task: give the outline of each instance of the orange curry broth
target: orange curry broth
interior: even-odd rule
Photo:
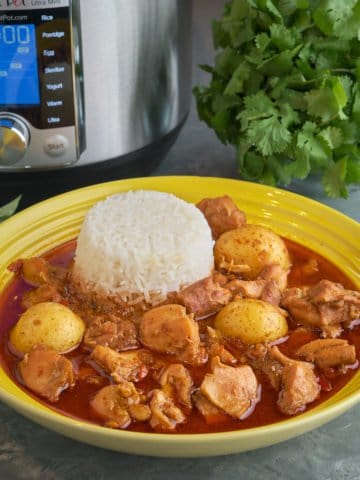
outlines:
[[[89,354],[80,347],[66,355],[72,362],[79,376],[73,389],[64,391],[56,404],[52,404],[30,392],[22,383],[17,372],[18,359],[9,351],[8,344],[9,331],[16,322],[23,310],[21,306],[21,298],[24,293],[32,288],[24,282],[21,277],[16,276],[9,284],[0,297],[0,361],[5,371],[16,384],[34,398],[52,409],[65,415],[98,424],[103,424],[90,409],[89,402],[98,389],[110,383],[110,379],[103,374],[101,386],[85,382],[84,377],[93,374],[99,376],[99,372],[85,361]],[[236,430],[260,426],[287,419],[288,417],[280,413],[276,405],[277,393],[271,387],[267,379],[260,373],[258,377],[261,388],[261,397],[252,414],[243,420],[236,420],[226,415],[221,415],[207,421],[194,407],[185,423],[177,426],[176,433],[205,433]],[[304,247],[289,240],[285,239],[292,260],[292,268],[288,278],[288,286],[313,285],[323,278],[341,283],[347,288],[356,289],[350,280],[336,267],[319,255]],[[320,374],[320,383],[322,390],[319,399],[308,406],[307,410],[314,407],[327,399],[343,387],[358,370],[348,369],[345,374],[326,378]],[[46,253],[44,257],[53,264],[65,267],[70,266],[76,245],[75,240],[66,243]],[[309,331],[292,335],[289,340],[279,345],[280,351],[291,357],[299,347],[310,340],[317,338],[316,334]],[[356,327],[351,330],[344,331],[341,337],[347,339],[356,347],[357,359],[360,360],[360,327]],[[209,365],[198,367],[187,366],[193,379],[195,387],[199,386],[205,373],[209,371]],[[146,392],[158,387],[157,383],[149,376],[137,384],[137,388]],[[132,431],[153,432],[147,422],[141,423],[133,422],[127,429]],[[201,323],[212,324],[213,319],[209,318],[200,322],[200,332],[203,326]],[[317,263],[317,270],[310,267],[314,259]],[[289,320],[290,332],[297,327]]]

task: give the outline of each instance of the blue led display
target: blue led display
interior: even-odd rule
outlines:
[[[38,105],[40,101],[38,72],[36,42],[35,35],[35,27],[32,23],[25,25],[0,25],[0,105]]]

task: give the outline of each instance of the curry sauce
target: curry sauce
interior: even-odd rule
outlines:
[[[24,281],[20,275],[16,275],[2,294],[0,298],[0,359],[3,367],[12,380],[29,394],[52,409],[71,417],[102,425],[103,421],[99,418],[90,406],[90,401],[99,389],[114,382],[95,364],[89,360],[89,352],[82,345],[65,355],[72,362],[77,380],[75,386],[62,392],[59,399],[56,403],[49,402],[31,392],[24,386],[18,371],[19,358],[10,351],[8,339],[10,330],[24,309],[21,303],[22,296],[33,288]],[[195,408],[187,412],[186,422],[176,425],[175,433],[205,433],[236,430],[256,427],[284,420],[290,417],[280,412],[277,406],[277,395],[266,376],[260,371],[255,371],[261,388],[261,396],[252,413],[241,420],[235,419],[225,413],[221,413],[205,417]],[[292,267],[288,277],[288,287],[311,286],[324,279],[340,283],[347,289],[356,289],[343,272],[324,258],[308,249],[292,241],[284,239],[290,255]],[[321,390],[319,398],[306,407],[313,408],[333,395],[346,384],[357,371],[358,362],[340,373],[332,370],[317,373]],[[289,332],[286,340],[278,343],[279,350],[289,357],[293,357],[299,347],[319,337],[315,329],[301,329],[292,319],[288,318]],[[45,254],[44,258],[55,266],[71,268],[76,242],[70,241]],[[192,378],[194,389],[199,387],[206,373],[210,372],[209,362],[198,366],[186,365]],[[360,328],[356,326],[342,331],[341,338],[346,339],[356,348],[356,358],[360,360]],[[136,384],[137,389],[146,394],[160,387],[157,380],[150,374]],[[154,432],[148,422],[133,422],[126,428],[133,431]],[[201,337],[208,326],[213,326],[214,314],[198,321]],[[236,357],[240,357],[242,347],[229,341],[225,345]],[[155,361],[162,363],[171,362],[171,356],[154,352]],[[139,313],[134,311],[135,322]]]

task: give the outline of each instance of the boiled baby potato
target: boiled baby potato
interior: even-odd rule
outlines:
[[[60,353],[64,353],[74,348],[80,343],[85,330],[85,325],[82,319],[67,307],[61,304],[53,302],[44,302],[33,305],[22,314],[10,333],[10,341],[13,347],[19,352],[24,354],[28,352],[35,346],[41,344]]]
[[[214,249],[215,261],[217,267],[219,268],[222,261],[235,265],[247,265],[249,268],[249,272],[243,271],[243,278],[247,280],[255,278],[265,266],[273,264],[278,264],[286,270],[290,267],[290,258],[285,244],[281,237],[270,229],[260,225],[252,224],[247,224],[240,228],[226,232],[216,241]]]
[[[223,336],[236,337],[246,344],[253,344],[273,341],[286,335],[288,330],[287,321],[278,308],[266,302],[256,299],[241,299],[231,302],[218,313],[215,319],[215,327]]]

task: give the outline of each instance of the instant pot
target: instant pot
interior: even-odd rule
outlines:
[[[83,185],[119,178],[147,175],[159,163],[174,141],[186,118],[189,109],[191,89],[191,0],[0,0],[0,204],[22,193],[26,203]]]

